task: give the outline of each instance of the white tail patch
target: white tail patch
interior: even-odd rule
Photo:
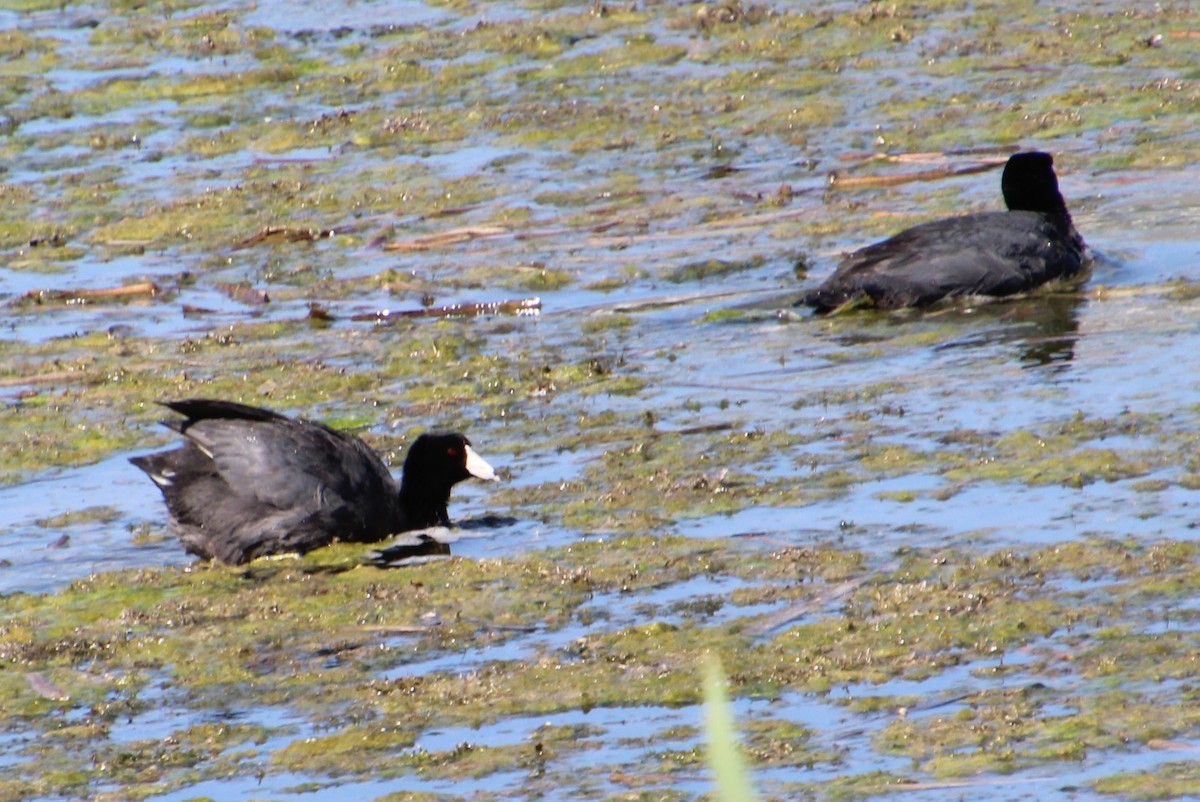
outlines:
[[[173,470],[167,469],[161,472],[149,473],[149,477],[160,487],[169,487],[173,486],[173,478],[176,474]]]

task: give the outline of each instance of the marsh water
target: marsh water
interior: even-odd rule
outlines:
[[[1196,793],[1197,560],[1200,273],[1197,45],[1200,15],[1186,3],[1130,11],[1125,3],[864,5],[859,3],[744,5],[381,2],[12,4],[0,13],[3,90],[0,193],[4,461],[0,491],[0,592],[6,600],[0,799],[696,798],[710,792],[691,648],[732,659],[741,644],[770,651],[777,666],[741,665],[730,680],[760,789],[779,798],[1064,799]],[[172,537],[158,492],[126,459],[170,442],[153,401],[190,394],[236,398],[358,430],[397,467],[409,436],[431,426],[459,427],[503,474],[502,486],[455,488],[453,561],[381,569],[344,550],[247,571],[195,565]],[[1055,152],[1062,191],[1097,260],[1088,282],[1002,303],[959,303],[926,311],[817,317],[792,305],[847,250],[936,215],[1000,207],[999,171],[957,172],[1030,146]],[[972,613],[909,600],[947,590],[1049,607],[947,647],[916,638],[915,657],[885,657],[905,636],[860,649],[820,683],[784,671],[787,638],[887,607],[874,625]],[[292,635],[203,631],[205,593],[245,596],[261,581],[265,622],[289,609],[288,582],[362,582],[452,596],[335,626],[300,614]],[[205,639],[230,676],[189,677],[178,652],[120,657],[130,641]],[[589,592],[527,611],[501,578],[541,572],[551,593],[585,575]],[[568,693],[554,682],[604,647],[612,686]],[[488,701],[473,683],[501,687],[512,675],[546,687],[539,702]],[[537,314],[442,314],[452,306],[538,299]],[[1008,559],[1045,565],[1036,581],[981,573]],[[414,720],[383,696],[438,686]],[[1118,640],[1128,667],[1092,665],[1093,638]],[[794,576],[754,567],[812,552],[813,566]],[[997,727],[986,712],[1015,697],[1039,699]],[[1105,728],[1109,706],[1154,712]],[[831,175],[880,179],[839,190]],[[214,597],[212,620],[237,617]],[[931,168],[943,178],[892,181]]]

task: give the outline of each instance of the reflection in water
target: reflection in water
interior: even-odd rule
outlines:
[[[396,567],[420,563],[432,559],[448,557],[451,553],[449,530],[443,527],[402,533],[389,540],[385,545],[370,553],[368,561],[377,567]]]
[[[1065,295],[1053,295],[1024,302],[1033,313],[1029,319],[1034,329],[1033,335],[1024,337],[1021,352],[1021,360],[1024,367],[1051,366],[1054,371],[1064,371],[1073,359],[1079,334],[1079,311],[1083,297],[1077,292]]]
[[[405,566],[447,557],[451,554],[451,544],[474,534],[478,537],[490,537],[493,530],[514,526],[519,520],[510,516],[486,514],[457,521],[454,528],[434,527],[397,534],[381,544],[368,558],[370,564],[385,568]]]
[[[1073,291],[1034,295],[1013,303],[1013,318],[1032,326],[1033,332],[1012,332],[1021,344],[1020,359],[1024,367],[1049,367],[1054,372],[1064,371],[1074,359],[1076,345],[1080,335],[1080,317],[1086,294],[1081,286]],[[1121,267],[1120,262],[1092,248],[1094,262],[1089,272],[1089,278],[1097,273],[1107,274]]]
[[[1038,294],[1027,298],[984,305],[956,313],[979,325],[981,316],[996,324],[979,330],[967,339],[961,339],[935,346],[934,350],[987,347],[1000,343],[1011,343],[1017,346],[1017,357],[1023,367],[1035,367],[1050,366],[1054,372],[1065,370],[1074,358],[1075,348],[1079,335],[1079,319],[1084,296],[1081,292]]]

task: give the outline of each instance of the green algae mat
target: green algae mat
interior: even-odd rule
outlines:
[[[1200,780],[1197,508],[1200,393],[1191,359],[1199,347],[1200,12],[1185,3],[757,3],[396,2],[344,3],[0,3],[0,497],[0,800],[257,799],[703,799],[715,793],[703,735],[702,677],[719,658],[753,783],[764,799],[1173,799],[1194,796]],[[124,458],[168,443],[156,399],[205,395],[261,404],[358,432],[398,468],[411,439],[434,426],[464,430],[505,481],[455,490],[452,556],[397,565],[350,545],[233,568],[192,563],[175,543],[156,490]],[[935,216],[1001,207],[998,165],[1020,148],[1051,150],[1075,223],[1098,256],[1090,282],[1000,304],[814,318],[792,304],[849,250]]]

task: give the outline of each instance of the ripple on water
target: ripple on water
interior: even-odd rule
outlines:
[[[452,10],[417,0],[389,0],[385,3],[362,0],[333,4],[324,3],[319,0],[296,0],[287,4],[284,14],[276,3],[256,4],[242,16],[244,24],[294,33],[305,32],[333,32],[339,29],[364,31],[381,26],[431,26],[458,20],[458,16]],[[498,14],[513,13],[501,7]]]
[[[171,536],[150,543],[135,543],[131,528],[141,521],[163,521],[164,511],[158,491],[121,455],[83,468],[54,473],[23,484],[0,488],[0,558],[9,564],[0,569],[0,595],[14,592],[45,593],[60,589],[68,583],[97,572],[122,570],[132,566],[179,565],[191,562]],[[38,521],[99,506],[111,508],[112,512],[99,520],[88,520],[63,527],[45,527]],[[70,540],[56,547],[55,543],[65,534]]]

